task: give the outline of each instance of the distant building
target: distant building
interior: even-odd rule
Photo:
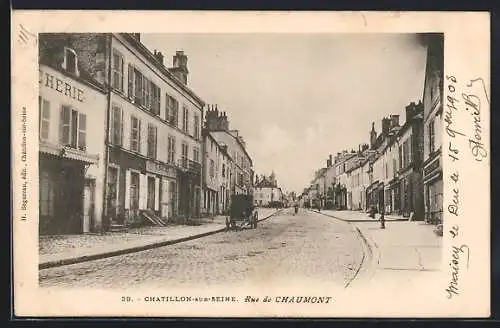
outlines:
[[[208,130],[203,129],[203,152],[204,156],[203,161],[203,191],[202,214],[216,215],[227,210],[228,195],[228,191],[230,184],[231,169],[232,161],[227,152],[227,146],[218,143]]]
[[[283,203],[284,199],[283,193],[276,180],[274,173],[272,173],[269,177],[263,176],[259,179],[257,178],[253,191],[254,203],[256,206],[260,206],[265,207],[273,205],[275,203]]]
[[[396,210],[405,217],[409,217],[412,212],[416,220],[424,220],[424,196],[422,172],[423,156],[423,105],[420,101],[418,104],[412,103],[406,107],[406,122],[399,131],[397,135],[397,139],[399,147],[398,152],[398,170],[397,175],[399,182],[400,197]]]
[[[442,137],[443,85],[443,60],[444,62],[443,38],[443,34],[432,34],[427,36],[427,57],[423,97],[424,115],[423,113],[424,145],[423,178],[425,201],[425,210],[426,220],[435,223],[442,223],[443,217],[443,183],[442,160]]]
[[[207,110],[206,115],[205,128],[209,131],[211,135],[218,143],[226,146],[228,155],[232,159],[231,166],[231,177],[230,194],[252,194],[253,190],[253,182],[254,176],[252,160],[246,149],[246,145],[243,138],[240,134],[238,130],[231,130],[226,112],[219,112],[217,106],[213,106]]]

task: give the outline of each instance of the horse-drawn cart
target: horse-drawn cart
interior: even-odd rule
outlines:
[[[226,218],[226,230],[234,230],[244,228],[256,228],[258,220],[258,213],[253,203],[253,195],[233,195],[231,198],[231,202],[229,214]]]

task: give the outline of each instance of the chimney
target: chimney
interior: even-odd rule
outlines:
[[[140,42],[140,33],[131,33],[132,37],[136,39],[136,40]]]
[[[163,65],[164,63],[164,57],[162,53],[156,50],[154,50],[154,56],[157,60],[158,61]]]
[[[184,53],[184,51],[176,51],[176,53],[173,57],[173,67],[169,69],[179,81],[180,81],[184,84],[187,85],[187,77],[189,72],[187,66],[187,57]]]
[[[390,116],[391,122],[391,129],[395,127],[398,127],[399,125],[399,115],[394,115],[394,114]]]
[[[423,113],[423,106],[421,101],[420,100],[418,104],[416,104],[413,102],[406,106],[406,122],[410,122],[415,116],[421,113]]]
[[[385,136],[387,136],[389,132],[391,123],[391,120],[389,118],[385,118],[385,116],[382,120],[382,134]]]
[[[370,148],[374,149],[377,136],[377,134],[375,130],[375,122],[372,122],[372,128],[370,132]]]

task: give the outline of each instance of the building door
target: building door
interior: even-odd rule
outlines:
[[[138,173],[132,172],[131,171],[130,178],[130,216],[132,219],[136,219],[139,215],[139,200],[140,178]]]
[[[39,178],[39,230],[40,234],[49,234],[55,232],[54,225],[55,209],[56,209],[55,205],[56,185],[52,179],[51,175],[48,172],[42,171]]]
[[[161,209],[160,207],[161,213],[161,217],[165,219],[165,218],[168,219],[169,218],[168,207],[168,200],[169,202],[168,195],[168,180],[162,178],[161,183],[161,199],[160,197],[161,203]]]
[[[118,177],[118,169],[113,167],[109,167],[108,173],[107,196],[107,214],[110,219],[114,221],[116,218],[118,211],[117,207]]]
[[[147,182],[148,193],[147,194],[147,209],[150,211],[154,211],[155,199],[155,178],[153,177],[148,177]]]
[[[95,179],[86,179],[84,187],[84,193],[83,216],[83,232],[85,233],[89,232],[92,228],[94,222],[95,196]]]
[[[196,217],[200,217],[201,196],[201,193],[200,188],[196,187],[195,186],[194,199],[194,216]]]
[[[177,194],[176,183],[172,181],[169,184],[169,208],[170,210],[169,217],[175,217],[177,214]]]

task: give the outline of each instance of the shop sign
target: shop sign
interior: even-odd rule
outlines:
[[[84,91],[67,81],[61,79],[40,69],[39,72],[39,84],[51,89],[53,89],[62,94],[68,97],[79,101],[80,102],[84,102]]]
[[[159,162],[150,161],[146,161],[146,171],[160,175],[171,177],[176,177],[176,169],[172,167]]]
[[[430,175],[436,170],[438,169],[440,165],[440,161],[439,156],[436,160],[424,168],[424,177],[426,177]]]

